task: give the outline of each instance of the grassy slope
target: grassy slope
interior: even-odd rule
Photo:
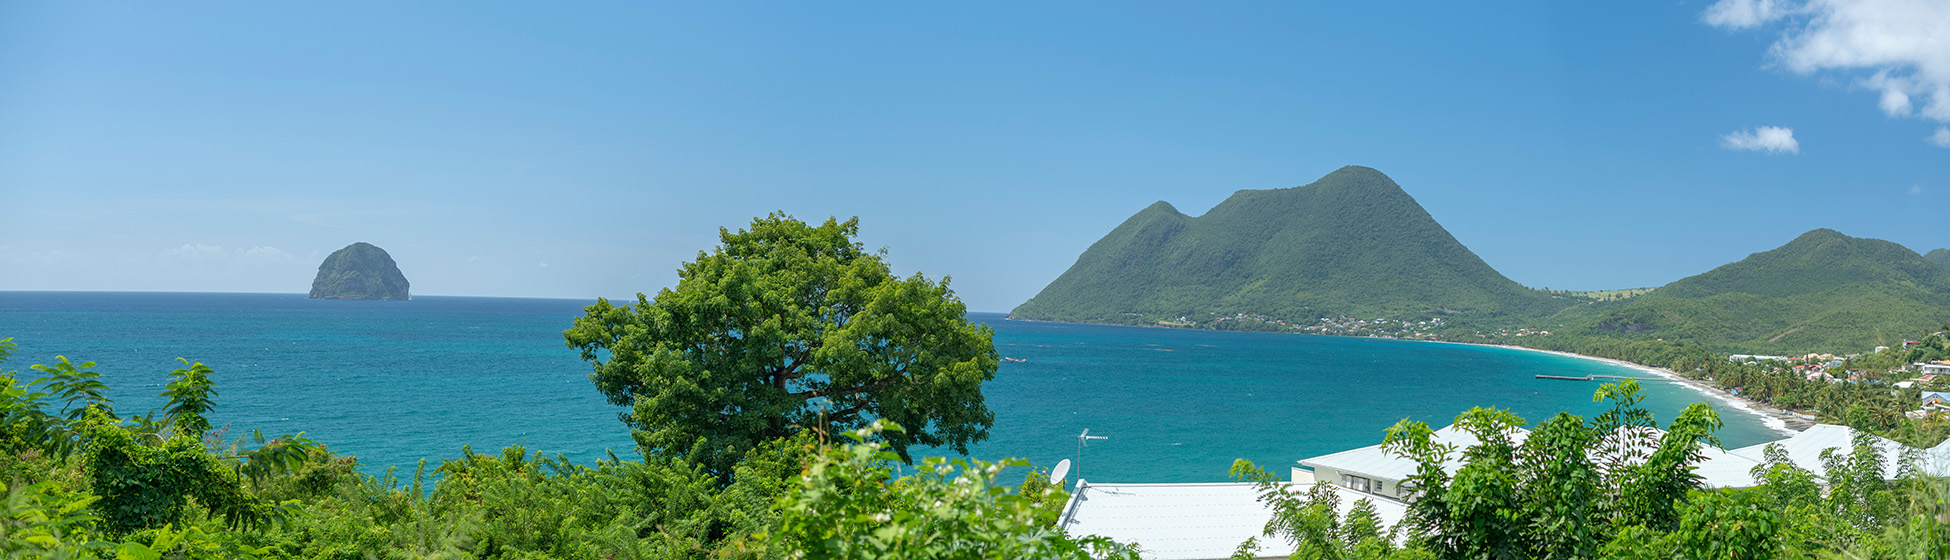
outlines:
[[[1194,319],[1244,312],[1292,320],[1338,315],[1406,318],[1450,314],[1467,317],[1537,317],[1572,303],[1573,299],[1528,289],[1502,276],[1451,236],[1399,186],[1378,171],[1350,165],[1309,185],[1287,189],[1239,191],[1201,217],[1188,217],[1162,201],[1136,214],[1086,251],[1072,268],[1011,314],[1019,318],[1093,322],[1142,323],[1185,316]]]

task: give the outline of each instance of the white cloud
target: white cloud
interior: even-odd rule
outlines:
[[[1926,141],[1936,146],[1946,148],[1950,148],[1950,127],[1940,127],[1934,132],[1934,134],[1925,138]]]
[[[1912,185],[1908,192],[1912,195],[1921,195],[1924,191],[1920,185]]]
[[[536,266],[539,268],[547,268],[551,265],[545,262],[541,262]]]
[[[197,262],[222,258],[226,254],[222,246],[198,244],[186,244],[178,248],[168,249],[161,252],[159,256],[167,260],[177,260]]]
[[[1772,0],[1722,0],[1709,7],[1701,19],[1710,25],[1740,29],[1754,27],[1779,17],[1778,5]]]
[[[1720,137],[1722,146],[1728,149],[1743,151],[1758,151],[1770,153],[1799,153],[1798,142],[1794,137],[1792,129],[1784,127],[1761,126],[1750,130],[1738,130]]]
[[[279,249],[269,246],[255,246],[248,249],[226,249],[220,246],[195,243],[161,251],[158,255],[163,261],[189,263],[236,263],[281,264],[296,262],[296,257]]]
[[[1918,117],[1950,124],[1950,1],[1929,0],[1719,0],[1701,15],[1705,24],[1737,30],[1780,23],[1781,33],[1768,51],[1772,63],[1804,76],[1829,70],[1859,76],[1853,83],[1879,92],[1878,106],[1891,117]]]

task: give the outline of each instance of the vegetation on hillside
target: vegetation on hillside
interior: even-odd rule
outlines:
[[[1518,344],[1514,337],[1534,335],[1572,339],[1520,344],[1567,347],[1681,340],[1721,353],[1790,353],[1865,348],[1899,342],[1902,335],[1950,320],[1950,250],[1933,251],[1934,260],[1887,241],[1850,237],[1826,228],[1810,231],[1782,246],[1658,288],[1578,292],[1526,289],[1502,277],[1452,238],[1391,181],[1373,170],[1350,166],[1303,188],[1239,192],[1203,217],[1188,218],[1162,202],[1144,210],[1091,247],[1069,271],[1011,313],[1012,318],[1237,330],[1280,331]]]
[[[1068,271],[1010,314],[1014,318],[1127,324],[1200,323],[1241,313],[1303,323],[1330,316],[1425,318],[1437,316],[1536,317],[1582,300],[1531,290],[1505,278],[1460,243],[1394,182],[1374,169],[1350,166],[1336,171],[1311,184],[1289,189],[1239,191],[1201,217],[1187,217],[1163,201],[1142,210],[1089,248]]]
[[[1786,353],[1816,351],[1832,352],[1899,343],[1904,335],[1950,321],[1950,272],[1908,249],[1888,241],[1849,237],[1833,230],[1819,229],[1805,233],[1784,246],[1672,283],[1614,306],[1573,308],[1543,322],[1582,326],[1590,334],[1635,339],[1659,338],[1690,341],[1726,353]]]
[[[1926,260],[1946,268],[1950,268],[1950,249],[1938,248],[1929,251],[1923,255]]]

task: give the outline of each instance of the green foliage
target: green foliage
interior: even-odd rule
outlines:
[[[998,360],[988,326],[969,323],[946,278],[937,283],[919,275],[900,279],[890,273],[884,254],[869,252],[856,242],[857,219],[814,226],[776,212],[735,233],[721,229],[719,246],[682,267],[678,286],[661,290],[653,302],[640,293],[634,306],[615,307],[605,299],[588,308],[564,338],[595,366],[591,379],[612,403],[634,407],[625,420],[647,456],[687,456],[723,477],[753,447],[810,429],[834,433],[862,427],[882,417],[910,427],[907,431],[878,434],[905,460],[910,445],[943,446],[965,452],[968,444],[984,439],[993,419],[979,388],[994,375]]]
[[[91,478],[91,488],[102,499],[95,504],[106,532],[118,536],[183,522],[190,499],[222,517],[232,525],[256,524],[268,518],[268,507],[245,495],[236,472],[222,464],[199,439],[179,434],[157,445],[143,443],[131,430],[114,422],[107,414],[90,407],[81,421],[79,430],[87,440],[85,466]]]
[[[1507,411],[1476,407],[1458,416],[1454,426],[1474,436],[1478,443],[1462,449],[1437,442],[1426,424],[1404,420],[1388,430],[1383,449],[1418,462],[1417,473],[1401,483],[1415,490],[1405,524],[1418,545],[1445,558],[1590,558],[1605,550],[1608,537],[1617,529],[1636,527],[1663,534],[1680,528],[1683,515],[1675,506],[1700,485],[1690,467],[1701,459],[1703,444],[1718,444],[1710,435],[1720,424],[1711,407],[1692,405],[1669,426],[1664,436],[1650,438],[1652,425],[1635,382],[1601,386],[1595,397],[1613,402],[1614,408],[1590,422],[1565,413],[1539,425],[1519,444],[1513,436],[1526,422]],[[1452,478],[1444,464],[1459,461]]]
[[[112,401],[106,397],[107,386],[99,380],[100,374],[89,369],[97,366],[95,362],[72,363],[64,356],[57,356],[55,365],[35,364],[30,368],[44,375],[28,383],[29,387],[40,386],[46,388],[46,395],[62,404],[59,414],[70,421],[79,419],[88,409],[111,410]]]
[[[0,481],[0,492],[5,492],[5,511],[0,514],[0,557],[56,559],[87,558],[89,553],[112,545],[92,539],[89,530],[95,518],[87,511],[93,497],[77,496],[54,489],[50,483],[11,487]]]
[[[1072,539],[1043,522],[1048,501],[1039,496],[1022,496],[995,482],[1002,468],[1026,464],[1013,459],[996,463],[974,460],[930,458],[918,466],[918,473],[895,479],[891,466],[900,458],[885,445],[872,440],[875,432],[900,430],[898,426],[881,420],[845,435],[856,443],[827,448],[815,456],[791,491],[780,499],[777,528],[765,536],[764,545],[771,553],[789,557],[866,559],[1059,558],[1137,558],[1136,552],[1100,537]]]
[[[1422,318],[1435,316],[1535,318],[1589,300],[1528,289],[1502,276],[1448,233],[1398,185],[1376,170],[1350,165],[1307,185],[1288,189],[1239,191],[1201,217],[1188,217],[1162,201],[1134,215],[1089,248],[1072,267],[1033,298],[1013,310],[1011,317],[1044,320],[1137,324],[1184,318],[1205,326],[1211,319],[1241,313],[1304,322],[1331,316]]]
[[[178,359],[190,367],[173,370],[170,375],[171,380],[160,395],[170,399],[164,412],[171,420],[176,433],[200,439],[210,431],[212,425],[205,417],[214,407],[213,399],[217,395],[210,377],[213,370],[200,362],[192,364],[187,359]]]
[[[1748,493],[1702,492],[1696,490],[1689,493],[1687,499],[1679,503],[1678,517],[1682,520],[1674,534],[1677,556],[1688,559],[1707,560],[1758,560],[1774,558],[1781,546],[1782,517]]]
[[[358,242],[334,252],[322,261],[308,296],[317,299],[392,300],[405,300],[410,298],[410,284],[388,253],[379,247],[363,242]]]
[[[1060,484],[1052,482],[1048,477],[1048,471],[1041,469],[1026,469],[1024,479],[1014,493],[1032,502],[1032,510],[1039,513],[1037,521],[1046,527],[1056,527],[1061,516],[1063,507],[1067,504],[1070,494],[1062,489]]]

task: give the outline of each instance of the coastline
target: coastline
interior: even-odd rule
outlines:
[[[1744,398],[1698,380],[1690,379],[1668,369],[1649,366],[1615,359],[1511,345],[1384,337],[1350,337],[1355,338],[1383,338],[1391,340],[1501,348],[1543,353],[1579,359],[1601,362],[1642,372],[1688,388],[1704,396],[1733,408],[1751,413],[1761,418],[1764,426],[1786,435],[1795,435],[1819,423],[1814,417]],[[1072,323],[1105,326],[1123,326],[1141,328],[1187,328],[1162,325],[1127,325],[1092,323]],[[1063,323],[1069,322],[1011,318],[1004,314],[1004,320],[1032,322]],[[1283,334],[1315,336],[1349,336],[1296,332],[1277,332]]]
[[[1733,408],[1746,411],[1761,417],[1765,426],[1787,435],[1794,435],[1817,424],[1817,419],[1807,415],[1743,398],[1701,381],[1687,378],[1665,368],[1659,368],[1615,359],[1511,345],[1437,341],[1430,342],[1501,348],[1543,353],[1606,363],[1646,373],[1689,388],[1696,392]]]

